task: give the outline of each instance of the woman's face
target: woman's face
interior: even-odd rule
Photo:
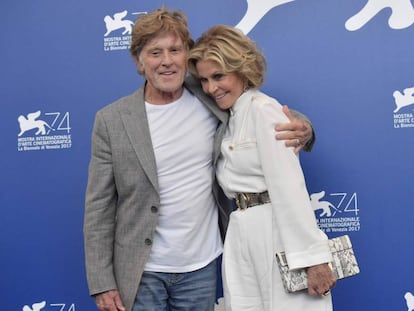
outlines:
[[[225,110],[232,107],[243,92],[244,84],[241,78],[235,73],[224,73],[221,67],[217,63],[210,60],[201,60],[197,62],[196,67],[197,72],[200,78],[201,84],[204,92],[213,98],[221,109]]]

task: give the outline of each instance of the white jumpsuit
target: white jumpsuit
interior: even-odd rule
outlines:
[[[222,267],[224,298],[227,311],[327,311],[332,310],[331,296],[315,297],[308,295],[306,291],[295,293],[288,293],[284,290],[274,253],[282,250],[286,252],[288,263],[292,269],[311,266],[332,261],[326,236],[318,227],[311,205],[300,163],[292,148],[286,148],[283,141],[276,141],[274,127],[278,123],[284,123],[289,121],[282,111],[282,106],[274,99],[257,90],[248,90],[238,100],[232,108],[228,128],[221,147],[221,156],[218,163],[217,176],[220,184],[229,198],[234,198],[235,192],[249,192],[258,193],[268,190],[271,203],[232,212],[224,246]]]

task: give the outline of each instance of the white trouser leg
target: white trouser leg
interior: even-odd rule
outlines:
[[[274,247],[280,248],[282,241],[278,241],[279,235],[276,228],[272,228],[272,210],[269,204],[255,206],[243,211],[232,212],[224,246],[222,267],[223,287],[226,311],[332,311],[332,303],[331,296],[321,297],[312,297],[305,291],[297,293],[287,293],[284,289],[274,254]]]
[[[272,277],[272,224],[271,209],[269,205],[262,205],[253,207],[243,211],[236,211],[231,214],[229,226],[226,236],[223,257],[223,287],[226,306],[226,311],[271,311]]]

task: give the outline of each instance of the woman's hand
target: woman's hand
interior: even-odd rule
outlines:
[[[330,289],[334,287],[336,283],[336,278],[333,273],[331,269],[327,263],[323,264],[317,265],[307,268],[308,284],[308,294],[314,296],[319,296],[317,295],[325,296],[329,294]]]

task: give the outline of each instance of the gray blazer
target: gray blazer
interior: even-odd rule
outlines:
[[[157,224],[160,199],[157,172],[144,101],[144,88],[143,86],[134,93],[119,100],[97,112],[92,135],[92,149],[85,203],[84,232],[85,250],[87,277],[90,294],[93,295],[110,290],[118,289],[125,307],[130,311],[133,304],[144,268],[150,254],[155,228]],[[215,165],[220,152],[221,139],[224,133],[228,118],[227,112],[220,110],[217,106],[201,89],[198,82],[188,76],[184,86],[202,101],[220,121],[215,138],[213,157]],[[215,181],[213,191],[219,207],[219,223],[223,241],[232,207]]]

